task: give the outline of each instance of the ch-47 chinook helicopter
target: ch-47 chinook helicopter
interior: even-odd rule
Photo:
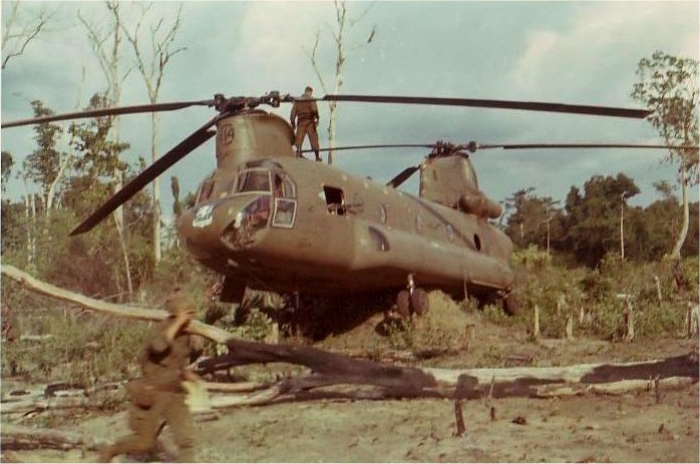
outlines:
[[[273,91],[261,97],[226,97],[218,94],[212,100],[194,101],[111,108],[37,118],[1,124],[3,128],[60,120],[173,110],[199,105],[213,107],[218,114],[178,144],[120,190],[72,231],[72,235],[86,233],[159,175],[208,140],[216,135],[216,170],[201,183],[195,203],[176,220],[181,241],[199,262],[224,276],[221,300],[239,302],[248,288],[314,296],[394,291],[400,315],[421,314],[428,310],[427,290],[440,289],[458,298],[467,294],[501,298],[508,313],[514,313],[517,307],[513,293],[514,273],[508,262],[513,248],[510,238],[488,222],[502,215],[501,207],[482,192],[468,155],[481,148],[664,148],[660,145],[479,145],[473,142],[463,145],[443,143],[401,146],[425,147],[431,150],[422,164],[407,168],[385,185],[295,155],[293,130],[285,119],[257,108],[263,104],[277,107],[296,98]],[[446,105],[568,113],[643,119],[649,113],[645,110],[533,102],[416,97],[341,95],[326,95],[316,101]],[[420,170],[420,189],[418,197],[401,191],[396,187]]]

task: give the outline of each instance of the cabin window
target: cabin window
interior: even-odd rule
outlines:
[[[344,196],[343,190],[335,187],[323,186],[326,204],[329,214],[336,215],[345,215]]]
[[[476,249],[480,251],[482,248],[482,244],[479,235],[475,234],[474,235],[473,239],[474,241],[474,245]]]
[[[266,170],[255,169],[257,170],[246,170],[239,173],[238,176],[235,191],[236,193],[245,192],[264,192],[268,193],[271,191],[270,172]]]
[[[275,198],[275,212],[272,224],[271,226],[287,228],[292,228],[294,224],[297,206],[297,201],[293,199],[279,198]]]
[[[369,234],[371,239],[371,242],[374,247],[376,251],[386,252],[390,250],[390,248],[388,240],[382,232],[373,227],[368,227]]]

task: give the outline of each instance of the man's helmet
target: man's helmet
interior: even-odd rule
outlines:
[[[176,290],[171,296],[169,296],[165,303],[165,309],[172,315],[176,315],[190,310],[194,310],[195,305],[193,299],[180,290]]]

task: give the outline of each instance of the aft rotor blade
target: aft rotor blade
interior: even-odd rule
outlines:
[[[387,186],[395,188],[399,186],[411,177],[414,173],[420,169],[420,164],[415,166],[409,167],[405,169],[386,184]]]
[[[181,159],[215,135],[215,131],[208,130],[217,122],[218,117],[212,119],[185,139],[155,162],[131,181],[94,212],[70,233],[71,236],[82,234],[90,230],[120,206],[131,198],[149,183]]]
[[[643,149],[671,149],[688,150],[693,149],[697,150],[699,146],[681,146],[665,145],[643,144],[483,144],[479,144],[476,149],[489,149],[500,148],[505,150],[528,149],[612,149],[616,148]]]
[[[201,101],[189,101],[140,105],[117,107],[83,111],[46,116],[13,121],[1,124],[1,128],[8,128],[29,125],[58,121],[98,117],[105,116],[114,116],[127,114],[159,112],[172,111],[186,108],[192,106],[210,106],[214,105],[214,100],[203,100]]]
[[[506,109],[591,115],[642,119],[649,115],[650,111],[646,110],[614,107],[564,104],[556,103],[501,100],[454,98],[426,97],[400,96],[345,95],[325,95],[320,101],[335,101],[404,104],[416,104],[473,107]]]

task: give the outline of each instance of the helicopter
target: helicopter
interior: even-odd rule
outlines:
[[[402,317],[425,314],[429,309],[428,291],[439,289],[457,299],[473,296],[501,301],[507,314],[516,314],[518,307],[514,290],[515,274],[509,260],[514,249],[510,237],[490,222],[502,216],[502,207],[481,190],[469,155],[480,149],[577,148],[665,148],[661,145],[597,144],[505,144],[491,145],[443,143],[338,147],[333,150],[392,147],[423,147],[430,150],[423,163],[406,168],[385,185],[345,172],[329,165],[296,156],[292,126],[282,117],[259,108],[262,104],[275,108],[300,98],[274,91],[259,97],[226,97],[217,93],[214,99],[99,109],[2,123],[3,128],[60,120],[184,109],[191,106],[213,107],[217,114],[148,167],[104,203],[70,233],[75,236],[89,231],[163,172],[214,136],[215,140],[216,169],[200,183],[193,206],[183,211],[175,223],[181,242],[198,262],[224,276],[220,297],[223,302],[240,303],[247,289],[331,297],[378,292],[395,294],[397,311]],[[650,114],[647,110],[554,103],[426,97],[354,95],[326,95],[313,101],[440,105],[552,112],[641,119]],[[421,172],[418,197],[397,188],[416,172]]]

